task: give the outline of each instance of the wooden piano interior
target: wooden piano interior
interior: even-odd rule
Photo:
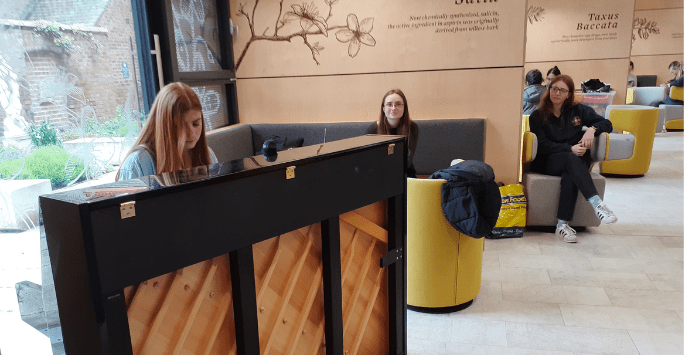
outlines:
[[[134,354],[205,354],[236,354],[229,256],[223,255],[152,279],[125,289],[128,317]],[[264,241],[253,246],[259,329],[259,344],[262,354],[284,355],[325,354],[320,222]],[[388,354],[387,319],[387,276],[380,264],[381,257],[387,253],[386,205],[383,201],[340,215],[340,227],[344,337],[344,354]]]

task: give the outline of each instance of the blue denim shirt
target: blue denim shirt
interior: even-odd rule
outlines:
[[[140,145],[136,150],[131,153],[120,167],[119,180],[125,180],[132,179],[144,176],[155,175],[156,173],[156,163],[155,159],[152,155],[151,151],[146,145]],[[209,147],[210,161],[211,164],[219,163],[212,149]]]

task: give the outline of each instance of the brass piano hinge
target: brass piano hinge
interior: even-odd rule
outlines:
[[[120,205],[121,219],[123,219],[136,216],[135,215],[135,201],[128,201],[130,202],[121,203]]]
[[[394,152],[395,144],[391,144],[389,145],[388,146],[388,155],[390,155],[394,154]]]
[[[291,179],[295,178],[295,166],[291,166],[286,168],[286,179]]]

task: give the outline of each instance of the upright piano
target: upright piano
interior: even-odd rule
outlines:
[[[40,200],[55,286],[65,348],[67,355],[90,354],[307,354],[406,354],[406,346],[405,199],[407,143],[403,137],[369,135],[278,152],[275,156],[259,156],[88,188],[40,196]]]

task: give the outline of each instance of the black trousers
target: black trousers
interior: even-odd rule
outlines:
[[[588,149],[585,154],[580,157],[570,152],[556,153],[544,156],[540,156],[535,159],[532,164],[531,169],[536,172],[543,174],[561,177],[561,186],[557,217],[562,220],[571,221],[574,213],[578,190],[582,192],[583,196],[587,199],[598,194],[590,174],[589,169],[591,162],[591,156]]]

